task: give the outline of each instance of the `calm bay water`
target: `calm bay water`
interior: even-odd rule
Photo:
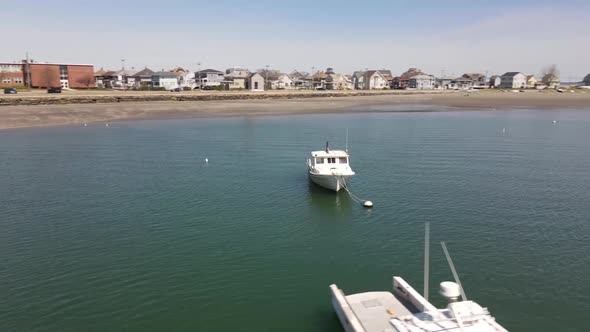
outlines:
[[[438,306],[445,305],[437,293],[437,283],[452,278],[438,242],[446,241],[469,298],[485,306],[510,331],[586,331],[590,294],[590,111],[527,111],[508,112],[387,113],[167,120],[116,123],[111,127],[100,126],[33,129],[0,132],[0,331],[342,331],[331,308],[328,285],[336,282],[346,293],[391,289],[391,275],[399,275],[421,290],[424,222],[430,220],[432,233],[431,297]],[[327,139],[333,147],[344,147],[345,128],[349,128],[352,166],[357,173],[351,184],[354,194],[373,201],[376,207],[370,211],[353,202],[345,192],[334,194],[309,185],[304,162],[310,150],[322,149]]]

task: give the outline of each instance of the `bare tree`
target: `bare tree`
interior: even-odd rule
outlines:
[[[76,83],[83,85],[88,88],[89,87],[94,83],[94,78],[92,75],[88,74],[87,74],[76,79]]]
[[[47,88],[51,88],[53,84],[54,81],[57,80],[56,76],[54,71],[51,70],[51,68],[47,67],[42,71],[41,76],[41,81],[45,86],[43,87]]]
[[[552,65],[545,67],[542,72],[542,80],[545,84],[549,84],[552,81],[558,80],[559,78],[560,73],[555,64],[552,64]]]

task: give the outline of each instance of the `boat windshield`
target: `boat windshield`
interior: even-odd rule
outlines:
[[[339,159],[338,163],[341,164],[347,164],[348,162],[347,157],[339,157]]]

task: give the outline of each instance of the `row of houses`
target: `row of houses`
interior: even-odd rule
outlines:
[[[349,90],[414,89],[418,90],[447,89],[457,90],[463,89],[500,88],[520,89],[525,88],[557,88],[561,82],[555,74],[547,74],[539,80],[533,75],[526,75],[520,72],[507,72],[502,75],[495,75],[488,78],[482,73],[466,73],[458,77],[437,77],[424,72],[418,68],[410,68],[398,76],[393,76],[391,71],[385,69],[356,71],[351,75],[335,72],[333,68],[309,73],[295,70],[288,74],[277,70],[263,69],[252,72],[242,67],[234,67],[224,70],[206,69],[195,72],[179,67],[169,70],[154,71],[146,67],[140,70],[123,68],[115,71],[100,69],[95,72],[93,65],[79,64],[39,63],[23,59],[22,63],[0,63],[0,87],[25,86],[37,88],[61,86],[63,88],[90,88],[94,87],[114,89],[160,89],[171,90],[179,88],[193,89],[246,90],[256,91],[267,90],[311,89],[322,90]],[[590,87],[590,73],[581,84]]]

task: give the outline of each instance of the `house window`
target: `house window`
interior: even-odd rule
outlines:
[[[21,84],[23,83],[22,78],[18,77],[15,77],[14,79],[14,83],[17,84]]]
[[[3,84],[10,84],[12,82],[11,79],[12,78],[3,78],[2,81]]]

